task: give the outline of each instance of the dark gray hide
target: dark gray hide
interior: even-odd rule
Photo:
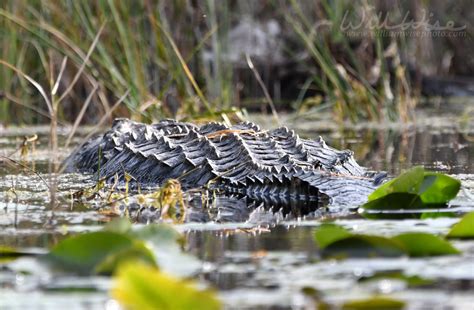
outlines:
[[[162,184],[168,179],[174,178],[180,181],[184,189],[206,186],[229,193],[236,193],[254,198],[322,201],[326,199],[333,205],[352,206],[363,204],[383,176],[370,173],[357,164],[349,150],[337,150],[328,146],[321,137],[315,140],[301,138],[293,131],[283,127],[268,131],[261,130],[258,125],[247,122],[229,127],[220,123],[210,123],[200,126],[167,119],[152,125],[134,122],[127,119],[117,119],[112,128],[104,134],[89,141],[74,152],[66,161],[69,172],[76,171],[97,173],[100,166],[100,176],[113,181],[116,174],[122,181],[125,172],[131,175],[142,186],[154,186]]]

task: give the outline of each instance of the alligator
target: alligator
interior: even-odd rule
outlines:
[[[66,160],[67,171],[94,173],[110,182],[129,180],[139,184],[140,188],[161,185],[170,178],[179,180],[183,189],[205,188],[230,194],[236,194],[249,197],[256,200],[275,200],[306,201],[343,206],[357,206],[364,203],[371,192],[386,178],[386,174],[368,171],[356,162],[351,150],[338,150],[327,145],[321,137],[314,139],[302,139],[294,131],[284,127],[264,131],[257,125],[251,122],[244,122],[230,126],[216,122],[207,123],[200,126],[194,124],[168,119],[149,125],[125,119],[116,119],[110,130],[88,141],[73,152]]]

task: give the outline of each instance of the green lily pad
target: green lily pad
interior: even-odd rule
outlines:
[[[177,244],[184,245],[184,239],[183,235],[170,225],[164,224],[151,224],[143,227],[137,230],[133,230],[129,232],[130,237],[141,239],[149,242],[158,248],[169,247],[170,245],[174,246]]]
[[[409,287],[413,287],[428,286],[435,284],[435,280],[422,278],[418,276],[412,276],[406,275],[399,271],[379,271],[372,275],[368,276],[364,276],[358,279],[359,282],[364,282],[381,280],[386,279],[391,279],[404,281]]]
[[[33,256],[46,254],[46,253],[40,250],[36,249],[19,249],[11,247],[5,246],[0,246],[0,263],[5,263],[16,259],[17,258],[24,256]]]
[[[325,247],[322,252],[323,257],[343,258],[348,257],[356,257],[360,258],[373,257],[396,257],[406,255],[405,250],[400,243],[389,238],[379,236],[365,235],[359,234],[361,235],[352,235],[335,241]]]
[[[330,225],[326,224],[318,228],[315,232],[315,239],[322,251],[321,253],[323,257],[345,258],[348,257],[393,257],[405,255],[416,257],[423,256],[449,255],[458,254],[460,252],[447,241],[434,235],[427,233],[405,233],[391,238],[382,236],[362,234],[353,234],[342,227],[332,224]]]
[[[424,175],[424,168],[419,166],[411,169],[402,174],[396,178],[389,181],[382,185],[370,195],[369,194],[368,200],[370,201],[378,199],[387,195],[391,193],[406,193],[417,194],[420,186],[423,181]]]
[[[387,310],[394,310],[403,309],[405,306],[405,302],[400,300],[395,299],[386,297],[377,297],[379,296],[370,298],[358,300],[349,301],[343,304],[342,309],[347,310],[378,310],[382,309]]]
[[[425,212],[420,215],[420,219],[427,219],[444,218],[455,218],[457,217],[456,213],[452,212],[448,212],[442,211],[444,212]]]
[[[144,246],[143,241],[133,239],[129,236],[115,232],[105,231],[99,231],[77,235],[66,239],[57,244],[44,259],[55,267],[80,274],[90,274],[95,272],[110,273],[114,270],[105,267],[114,267],[118,261],[120,261],[119,255],[124,254],[128,257],[133,256],[135,259],[139,257],[148,262],[154,262],[154,257],[150,250]]]
[[[447,241],[437,236],[431,234],[425,233],[404,233],[391,238],[403,244],[407,251],[407,254],[413,257],[431,256],[446,255],[450,255],[459,254],[460,252],[455,248]]]
[[[104,226],[103,230],[108,231],[119,233],[123,233],[125,234],[131,231],[132,227],[132,225],[129,219],[125,217],[119,217],[114,219],[108,223]]]
[[[461,185],[460,181],[446,175],[439,173],[425,171],[423,167],[414,167],[396,178],[384,184],[374,191],[368,198],[368,202],[361,207],[368,210],[416,209],[439,207],[445,206],[447,202],[456,197]]]
[[[320,248],[325,248],[330,244],[334,242],[351,236],[351,233],[343,227],[337,225],[325,223],[318,227],[314,235],[315,239],[317,243]]]
[[[462,219],[452,227],[447,236],[449,238],[463,238],[467,239],[470,238],[474,238],[474,212],[471,212],[465,215],[464,215]]]
[[[144,263],[151,266],[157,267],[156,260],[154,255],[144,242],[136,241],[133,246],[120,251],[115,252],[107,256],[95,267],[94,272],[97,274],[110,274],[115,271],[122,264],[128,261],[135,261]]]
[[[207,310],[221,309],[222,307],[220,302],[212,291],[206,290],[199,290],[194,283],[187,281],[180,280],[163,273],[152,267],[138,263],[129,262],[121,266],[118,271],[112,291],[112,296],[118,300],[125,308],[132,309],[157,309],[182,310],[186,309]]]
[[[420,197],[424,204],[444,204],[451,200],[455,198],[459,191],[461,186],[461,182],[449,176],[440,173],[430,172],[425,172],[423,182],[419,190]]]
[[[401,256],[405,254],[405,252],[402,245],[397,242],[385,237],[375,236],[360,234],[353,234],[344,228],[334,224],[324,224],[316,229],[314,236],[318,245],[322,250],[322,257],[329,257],[343,258],[348,257],[365,257],[388,256]]]
[[[419,195],[411,193],[401,193],[398,192],[394,193],[390,193],[382,197],[375,200],[370,200],[361,207],[367,210],[382,210],[405,209],[419,209],[424,207],[424,204],[421,199]]]

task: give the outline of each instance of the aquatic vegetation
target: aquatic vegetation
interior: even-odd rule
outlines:
[[[172,179],[167,180],[162,186],[155,189],[151,189],[134,191],[133,193],[129,192],[129,185],[132,177],[125,173],[125,184],[122,188],[118,188],[117,181],[108,187],[104,179],[100,179],[94,186],[76,192],[72,195],[76,202],[81,202],[93,201],[99,205],[100,212],[123,216],[137,222],[142,213],[151,210],[159,216],[160,221],[175,223],[181,223],[185,220],[187,206],[184,197],[184,193],[178,180]]]
[[[183,238],[173,227],[166,225],[149,225],[140,229],[132,229],[130,222],[125,219],[119,219],[106,225],[102,231],[84,233],[69,237],[61,241],[47,253],[34,252],[5,247],[0,248],[0,254],[1,264],[19,257],[29,255],[38,256],[38,261],[47,265],[53,273],[58,271],[84,276],[115,274],[114,281],[113,295],[126,307],[145,309],[189,309],[190,305],[197,309],[220,309],[220,304],[213,292],[199,290],[192,282],[180,280],[169,274],[170,270],[167,265],[171,261],[175,264],[188,264],[192,268],[193,260],[185,259],[187,255],[181,252],[180,247]],[[187,267],[176,266],[185,271],[181,276],[189,275]]]
[[[461,220],[452,227],[447,236],[449,238],[470,239],[474,238],[474,212],[470,212],[462,217]]]
[[[143,264],[131,261],[122,266],[114,277],[114,286],[111,292],[113,297],[117,299],[126,309],[156,309],[181,310],[190,309],[207,310],[222,309],[221,303],[216,297],[214,292],[209,290],[200,290],[195,283],[190,281],[180,280],[163,273],[157,269]]]
[[[423,167],[414,167],[394,179],[389,181],[378,188],[368,197],[368,202],[361,207],[366,210],[386,210],[427,208],[437,206],[445,206],[447,202],[455,198],[460,189],[461,185],[460,181],[446,175],[439,173],[425,171]]]
[[[342,305],[342,310],[371,310],[371,309],[375,310],[379,309],[390,310],[400,310],[405,308],[406,303],[403,301],[383,296],[377,296],[365,299],[353,300],[347,302]]]
[[[446,71],[452,59],[445,55],[461,54],[459,63],[468,56],[456,49],[453,42],[438,38],[443,46],[429,57],[418,51],[432,49],[434,43],[428,35],[422,41],[408,36],[387,36],[383,29],[376,31],[370,28],[366,35],[351,37],[340,27],[349,22],[359,24],[362,15],[376,24],[383,24],[384,13],[402,22],[405,11],[412,10],[409,4],[397,1],[396,5],[387,7],[378,3],[342,1],[267,1],[263,3],[217,1],[179,2],[148,1],[137,3],[102,1],[95,3],[71,1],[18,1],[8,0],[0,11],[0,24],[2,31],[2,60],[26,73],[46,90],[52,104],[47,108],[31,90],[32,86],[18,79],[10,69],[1,66],[0,122],[43,123],[55,114],[58,122],[72,122],[76,128],[81,121],[94,123],[104,115],[128,116],[143,122],[170,116],[185,119],[227,119],[242,117],[246,107],[262,111],[262,96],[271,106],[272,114],[293,105],[302,111],[310,105],[331,109],[339,120],[411,120],[420,86],[410,80],[411,59],[422,59],[436,72]],[[256,25],[270,25],[255,44],[245,45],[248,32],[236,36],[238,26],[258,32]],[[421,15],[424,10],[434,10],[445,16],[445,5],[434,5],[432,1],[417,3],[414,15]],[[266,51],[268,55],[278,54],[275,60],[260,51],[261,40],[274,42]],[[462,9],[447,10],[456,16],[456,21],[462,23]],[[250,54],[261,55],[260,59],[253,59],[254,67],[244,60]],[[125,94],[123,105],[116,106],[112,103]],[[456,71],[467,71],[470,66],[457,66]],[[72,95],[64,100],[63,90]],[[281,94],[291,90],[291,96]],[[293,85],[288,91],[285,84]],[[468,7],[468,3],[456,7]],[[14,120],[9,115],[18,115]]]
[[[455,248],[447,241],[437,236],[427,233],[405,233],[390,237],[362,234],[354,234],[341,227],[330,224],[325,224],[316,229],[315,234],[315,239],[322,251],[323,257],[335,257],[339,258],[352,257],[375,257],[379,256],[386,257],[393,257],[407,255],[413,257],[447,255],[460,254],[459,250]]]
[[[150,250],[143,241],[135,240],[131,237],[117,232],[100,231],[76,235],[62,241],[51,250],[43,259],[54,268],[60,268],[74,273],[83,274],[112,274],[116,269],[120,263],[126,260],[139,260],[156,267],[155,258]]]

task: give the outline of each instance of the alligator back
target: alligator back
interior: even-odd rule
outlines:
[[[281,197],[298,200],[326,200],[335,205],[360,205],[375,188],[373,177],[357,164],[350,150],[337,150],[327,145],[321,137],[315,140],[302,139],[293,131],[283,127],[268,131],[262,130],[255,123],[245,122],[229,127],[220,123],[210,123],[200,126],[167,119],[152,125],[134,122],[127,119],[117,119],[109,131],[89,141],[74,152],[66,161],[68,171],[76,171],[98,173],[112,182],[117,175],[122,181],[126,173],[142,186],[159,185],[169,179],[179,179],[185,189],[206,186],[258,198]]]

